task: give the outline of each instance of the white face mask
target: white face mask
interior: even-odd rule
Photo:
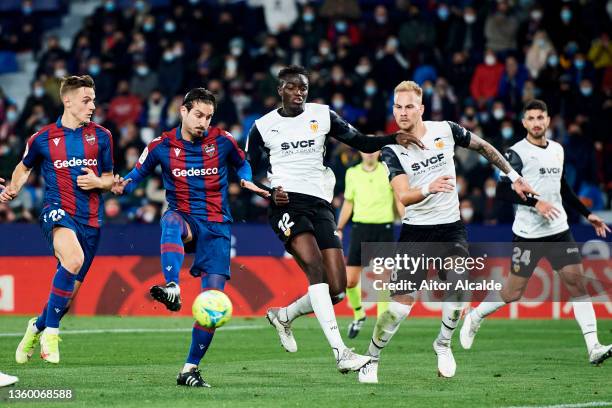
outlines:
[[[491,66],[495,64],[496,62],[496,57],[492,55],[487,55],[485,58],[485,64],[489,66]]]
[[[496,109],[493,111],[493,115],[495,119],[500,120],[503,118],[505,113],[503,109]]]
[[[63,78],[67,73],[66,69],[60,68],[61,69],[56,69],[54,73],[57,78]]]
[[[495,197],[496,189],[496,187],[487,187],[485,190],[485,194],[488,198],[492,198]]]
[[[472,219],[474,212],[475,211],[471,208],[464,208],[460,210],[460,211],[462,219],[468,221]]]
[[[151,223],[153,222],[155,218],[155,214],[153,212],[147,211],[149,212],[145,212],[142,217],[143,221],[147,223]]]
[[[467,14],[465,15],[464,16],[464,20],[466,23],[467,24],[473,24],[476,20],[476,16],[472,14]]]

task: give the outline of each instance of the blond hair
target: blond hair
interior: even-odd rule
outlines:
[[[95,89],[94,81],[91,76],[87,75],[81,76],[69,76],[62,79],[60,87],[60,95],[62,98],[68,93],[74,90],[78,89],[82,87],[91,88]]]
[[[412,81],[402,81],[395,87],[394,91],[394,95],[395,95],[400,92],[413,92],[420,98],[422,98],[423,93],[422,89],[416,82]]]

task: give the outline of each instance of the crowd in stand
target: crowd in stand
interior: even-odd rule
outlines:
[[[0,92],[0,177],[7,178],[21,157],[26,139],[44,125],[56,120],[62,109],[57,88],[66,74],[90,74],[96,82],[97,107],[93,120],[108,128],[114,136],[115,173],[124,174],[132,168],[148,141],[180,123],[179,108],[186,90],[203,85],[215,93],[219,104],[212,123],[229,131],[243,148],[254,120],[279,105],[275,76],[285,64],[303,64],[310,72],[310,101],[326,103],[364,133],[376,134],[396,130],[391,114],[392,90],[399,81],[411,78],[424,88],[425,120],[452,120],[484,137],[502,151],[525,136],[519,118],[523,103],[535,97],[547,101],[552,118],[549,137],[565,145],[566,176],[578,195],[593,211],[612,208],[612,47],[609,36],[612,24],[612,1],[529,1],[328,0],[312,2],[293,0],[204,1],[196,0],[149,3],[145,0],[123,1],[105,0],[85,22],[72,40],[71,49],[63,49],[58,38],[37,31],[36,13],[23,6],[0,34],[0,47],[13,52],[34,51],[39,62],[24,106],[15,106],[10,96]],[[464,221],[490,224],[512,222],[512,208],[495,202],[495,172],[481,156],[465,149],[457,149],[458,187]],[[132,196],[108,197],[105,210],[107,222],[156,222],[164,209],[164,193],[160,178],[152,177]],[[42,198],[41,178],[34,173],[17,201],[0,207],[0,221],[35,221]],[[244,192],[233,183],[229,190],[235,221],[264,222],[267,202]],[[341,207],[345,170],[359,161],[359,153],[330,139],[326,160],[337,176],[335,208]]]

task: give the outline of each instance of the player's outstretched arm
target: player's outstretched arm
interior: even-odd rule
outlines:
[[[471,134],[470,141],[468,147],[470,149],[478,152],[488,160],[491,164],[495,166],[506,175],[511,180],[514,191],[519,195],[522,200],[527,201],[527,193],[537,197],[539,195],[516,170],[514,170],[510,164],[498,150],[489,143],[478,136]]]
[[[587,207],[582,202],[575,193],[567,181],[565,176],[565,172],[563,172],[561,180],[561,196],[564,202],[578,212],[588,220],[596,231],[596,235],[600,237],[606,237],[606,233],[611,231],[609,227],[601,218],[596,215],[591,213]]]
[[[0,194],[0,202],[7,202],[12,200],[17,197],[18,194],[23,186],[27,181],[32,169],[27,167],[21,161],[16,167],[13,172],[11,178],[11,182],[4,188]]]
[[[117,174],[116,174],[113,179],[113,184],[111,188],[111,192],[115,195],[121,195],[123,194],[126,187],[132,180],[131,178],[124,178]]]
[[[362,152],[371,153],[381,150],[384,146],[392,144],[399,144],[405,146],[413,143],[423,149],[424,147],[423,143],[416,137],[403,132],[396,133],[379,137],[368,136],[361,133],[336,113],[330,110],[330,130],[328,135]]]

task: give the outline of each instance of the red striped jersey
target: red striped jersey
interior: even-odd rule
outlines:
[[[138,160],[135,169],[143,178],[151,174],[157,165],[161,165],[163,182],[169,207],[174,210],[200,217],[212,222],[232,222],[228,194],[228,163],[237,169],[245,165],[245,154],[238,146],[234,138],[227,132],[215,127],[210,127],[203,138],[199,140],[187,141],[181,137],[181,130],[180,126],[151,141]]]
[[[93,122],[73,130],[62,126],[61,117],[55,123],[45,126],[28,140],[22,162],[28,168],[39,166],[45,183],[43,206],[58,205],[69,214],[78,222],[94,227],[100,227],[103,219],[103,201],[100,190],[83,190],[77,186],[77,176],[87,174],[81,169],[87,167],[93,170],[96,175],[113,171],[113,151],[112,137],[109,131],[103,127]]]

